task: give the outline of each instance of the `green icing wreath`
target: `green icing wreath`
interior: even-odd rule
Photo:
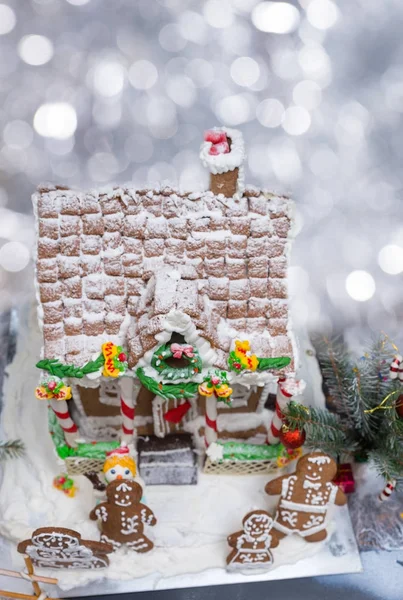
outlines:
[[[143,368],[137,368],[136,374],[143,386],[153,393],[154,395],[158,395],[166,400],[177,399],[177,400],[193,398],[197,393],[199,383],[190,381],[179,383],[168,383],[164,384],[146,375]]]
[[[159,347],[154,353],[151,361],[151,365],[158,373],[162,374],[164,380],[169,380],[174,381],[178,379],[190,379],[202,371],[202,361],[196,348],[187,345],[173,344],[169,342]],[[176,358],[172,350],[172,346],[181,354],[180,359],[183,359],[188,363],[181,367],[174,367],[167,364],[166,360],[172,358]]]

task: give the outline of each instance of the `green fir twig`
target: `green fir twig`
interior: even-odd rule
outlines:
[[[356,442],[351,434],[351,430],[346,427],[339,416],[325,409],[320,409],[312,407],[308,408],[295,402],[290,402],[287,408],[284,412],[286,422],[291,430],[300,429],[304,429],[306,434],[305,446],[310,449],[320,449],[325,452],[334,456],[339,456],[346,453],[352,453],[356,451],[358,447]]]
[[[24,453],[25,449],[24,444],[19,440],[9,440],[0,442],[0,462],[1,462],[7,459],[17,458],[21,457]]]

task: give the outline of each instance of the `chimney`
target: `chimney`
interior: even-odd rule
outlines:
[[[200,157],[203,165],[209,169],[210,175],[210,189],[215,195],[222,194],[226,197],[238,199],[242,196],[244,189],[244,167],[245,153],[243,137],[240,131],[223,127],[220,128],[216,127],[206,132],[204,136],[204,141],[201,146]]]

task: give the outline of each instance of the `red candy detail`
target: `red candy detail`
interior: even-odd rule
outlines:
[[[205,132],[204,137],[204,141],[208,142],[212,142],[214,144],[218,144],[218,143],[227,141],[227,138],[225,132],[216,131],[210,130],[209,130]]]
[[[216,156],[222,154],[229,153],[230,151],[228,140],[225,132],[219,131],[214,131],[210,130],[204,133],[204,140],[207,142],[211,142],[212,145],[209,150],[209,154]]]
[[[118,360],[121,362],[126,362],[127,358],[127,355],[123,352],[118,355]]]
[[[53,390],[56,388],[57,384],[55,381],[49,381],[47,385],[48,389],[52,391]]]
[[[218,144],[212,145],[209,151],[210,156],[211,155],[216,155],[225,154],[230,152],[228,142],[224,141],[226,142],[221,142]]]

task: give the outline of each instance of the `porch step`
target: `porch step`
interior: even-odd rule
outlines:
[[[180,435],[169,435],[164,438],[160,438],[155,436],[139,439],[137,444],[138,458],[138,463],[140,474],[146,485],[193,485],[197,484],[198,471],[198,461],[193,447],[192,436],[188,434]]]

